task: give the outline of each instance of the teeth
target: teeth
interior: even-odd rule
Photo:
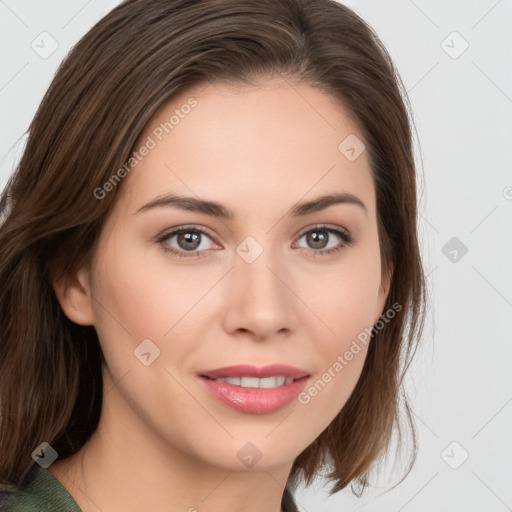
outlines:
[[[274,388],[280,386],[287,385],[293,382],[294,378],[287,378],[284,376],[277,376],[261,378],[261,379],[254,377],[234,377],[220,378],[214,379],[218,382],[225,382],[230,384],[247,388]]]

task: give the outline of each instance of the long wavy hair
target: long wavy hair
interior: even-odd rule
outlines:
[[[79,450],[98,426],[102,403],[102,353],[95,328],[72,323],[61,309],[52,286],[52,276],[71,274],[91,259],[102,227],[124,183],[99,200],[95,194],[130,157],[140,134],[161,106],[176,94],[200,84],[217,81],[249,85],[262,78],[283,77],[317,87],[339,101],[357,123],[363,134],[375,186],[382,271],[394,270],[385,309],[398,302],[402,307],[394,319],[373,334],[362,373],[347,403],[320,436],[295,459],[287,485],[295,488],[302,476],[308,486],[327,464],[333,494],[354,482],[365,487],[377,462],[389,451],[393,432],[400,432],[403,377],[418,344],[425,319],[426,290],[417,234],[417,180],[412,145],[412,117],[405,90],[389,55],[373,30],[354,11],[332,0],[126,0],[104,17],[75,45],[60,66],[31,123],[24,153],[0,198],[0,488],[8,491],[20,486],[34,464],[31,453],[43,441],[48,441],[63,459]],[[417,452],[413,423],[408,405],[406,419],[413,432],[409,461],[411,465]]]

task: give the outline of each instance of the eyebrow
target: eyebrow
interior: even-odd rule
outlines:
[[[165,194],[154,199],[137,210],[134,214],[158,207],[174,207],[189,211],[206,214],[215,217],[231,220],[235,218],[234,212],[217,202],[191,197],[182,196],[171,194]],[[337,204],[351,204],[360,207],[367,216],[367,209],[365,205],[359,198],[352,194],[346,193],[341,193],[324,195],[312,200],[298,203],[292,207],[289,213],[292,217],[296,217],[303,216],[326,209],[330,206]]]

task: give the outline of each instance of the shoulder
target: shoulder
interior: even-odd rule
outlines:
[[[52,510],[51,508],[52,504],[42,497],[36,496],[30,492],[22,489],[17,491],[12,492],[2,491],[0,494],[0,510],[3,512],[43,512]]]
[[[81,510],[71,496],[58,480],[48,471],[38,466],[34,466],[28,475],[23,486],[14,491],[4,491],[0,493],[0,511],[4,512],[81,512]]]

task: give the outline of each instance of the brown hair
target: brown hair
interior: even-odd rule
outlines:
[[[102,19],[80,40],[60,66],[30,126],[27,145],[20,162],[0,197],[3,221],[0,230],[0,483],[5,490],[20,485],[34,463],[30,453],[43,441],[49,442],[63,459],[79,450],[97,427],[101,410],[103,357],[94,326],[78,326],[64,315],[51,285],[55,270],[68,276],[90,260],[103,225],[119,191],[119,186],[98,201],[94,193],[129,159],[138,138],[157,110],[177,93],[206,82],[250,84],[256,79],[279,76],[318,87],[340,101],[357,122],[365,141],[376,190],[378,225],[383,271],[394,270],[385,309],[398,302],[402,307],[394,319],[373,334],[360,379],[345,406],[320,436],[298,456],[293,465],[288,484],[295,488],[301,475],[309,485],[328,461],[332,471],[326,477],[333,481],[332,495],[354,481],[364,486],[369,483],[370,471],[387,450],[398,422],[403,375],[413,355],[423,326],[425,310],[425,282],[417,239],[416,172],[412,149],[410,116],[402,83],[388,54],[371,28],[350,9],[332,0],[126,0]],[[410,412],[407,417],[414,433]]]

